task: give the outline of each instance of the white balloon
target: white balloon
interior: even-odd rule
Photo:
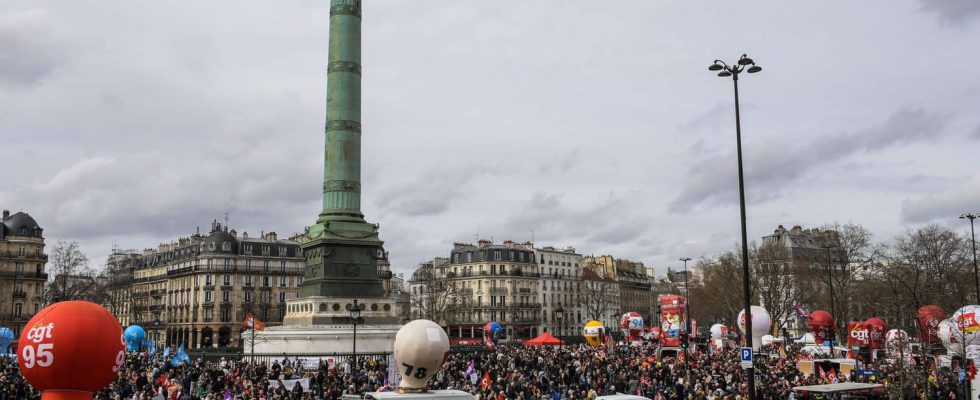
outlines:
[[[401,374],[400,388],[424,391],[427,383],[441,367],[450,348],[449,338],[445,331],[436,323],[430,320],[418,319],[410,322],[402,327],[395,336],[394,345],[394,357]]]
[[[772,344],[774,337],[771,335],[765,335],[761,337],[761,343],[763,346]]]
[[[728,329],[724,324],[715,324],[710,328],[711,338],[715,340],[726,338]]]
[[[751,306],[752,318],[752,327],[751,329],[753,337],[760,337],[768,333],[771,326],[771,317],[765,308],[758,306]],[[744,309],[738,315],[737,319],[739,323],[739,328],[742,333],[745,333],[744,316]]]
[[[950,318],[952,325],[952,332],[958,340],[958,342],[966,346],[976,345],[980,345],[980,315],[980,306],[976,305],[967,305],[956,311]]]
[[[962,341],[962,335],[959,334],[952,319],[945,319],[938,324],[937,335],[949,354],[963,354],[964,348]]]

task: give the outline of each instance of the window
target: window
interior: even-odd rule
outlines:
[[[205,297],[205,302],[212,302],[213,300],[213,291],[209,290],[208,291],[204,291]]]
[[[232,276],[230,275],[223,275],[223,286],[231,286],[232,284]]]
[[[213,317],[213,310],[210,308],[205,308],[204,311],[204,322],[211,322]]]
[[[269,276],[263,276],[263,287],[270,287],[270,280]]]
[[[213,270],[213,260],[211,259],[207,259],[207,265],[206,267],[208,271]]]
[[[208,274],[209,275],[205,275],[205,286],[213,286],[214,284],[214,275]]]
[[[16,303],[14,306],[14,315],[20,316],[22,313],[22,304],[20,303]]]
[[[20,262],[16,263],[15,264],[15,270],[17,275],[19,275],[23,274],[24,270],[24,264]]]
[[[221,311],[221,322],[229,322],[231,321],[230,314],[230,309],[226,308],[222,308]]]
[[[230,259],[227,259],[223,260],[223,267],[225,271],[230,271],[233,269],[232,260]]]
[[[283,276],[282,276],[280,277],[279,278],[279,287],[286,287],[287,285],[287,277]]]
[[[298,288],[301,284],[302,285],[303,280],[303,276],[300,276],[296,277],[296,285]]]
[[[270,246],[268,245],[263,245],[262,250],[262,255],[269,255],[270,251]]]
[[[223,291],[222,292],[222,301],[225,302],[230,302],[231,300],[231,291],[225,290]]]
[[[283,257],[287,255],[287,250],[285,246],[280,246],[279,249],[279,256],[281,256]]]
[[[467,262],[472,262],[473,254],[472,252],[468,252],[467,255]]]
[[[281,261],[280,264],[280,272],[281,272],[285,273],[287,269],[287,262],[285,261]]]
[[[245,244],[244,247],[244,253],[248,254],[252,252],[252,246],[249,244]]]
[[[286,292],[279,292],[279,302],[282,303],[286,301]]]
[[[270,265],[268,260],[264,261],[263,262],[263,272],[269,272]]]
[[[245,302],[252,302],[253,300],[253,292],[251,291],[245,291],[244,294],[244,298]]]
[[[245,263],[245,270],[250,272],[252,269],[252,260],[246,260]]]
[[[500,261],[502,256],[502,252],[499,250],[495,250],[494,253],[494,260],[499,261]]]
[[[249,287],[253,286],[253,276],[249,275],[247,275],[244,277],[245,279],[244,287]]]
[[[18,252],[19,256],[26,256],[26,247],[20,244]]]

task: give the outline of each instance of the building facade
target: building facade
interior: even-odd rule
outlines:
[[[10,328],[17,338],[24,326],[43,305],[44,290],[48,275],[45,270],[48,257],[44,252],[44,244],[43,230],[31,216],[22,212],[12,214],[4,209],[0,226],[0,326]]]
[[[780,224],[771,235],[764,236],[759,256],[760,264],[757,273],[761,291],[777,291],[781,293],[762,293],[760,301],[761,305],[770,309],[777,307],[786,308],[798,304],[812,311],[817,298],[830,296],[825,281],[818,285],[808,283],[825,277],[829,262],[839,264],[840,239],[837,232],[803,228],[797,225],[788,230]],[[783,312],[774,323],[774,327],[783,327],[795,337],[809,331],[806,321],[798,317],[792,312]],[[766,304],[765,298],[777,299],[783,303],[793,303],[777,305]],[[804,286],[798,285],[802,281],[809,282]]]
[[[588,266],[601,278],[615,281],[617,285],[617,293],[618,297],[616,311],[618,315],[629,312],[636,312],[645,316],[649,314],[654,304],[654,299],[652,295],[652,280],[648,273],[648,270],[642,262],[618,259],[608,255],[601,256],[591,256],[583,258],[583,263]],[[618,316],[614,323],[618,324]]]
[[[587,320],[585,320],[580,306],[581,267],[582,255],[577,253],[573,247],[557,248],[549,246],[534,249],[534,255],[538,265],[538,272],[540,276],[538,284],[542,307],[541,331],[547,331],[556,336],[576,336],[580,334],[581,328]]]
[[[151,338],[170,345],[184,344],[190,348],[213,347],[241,347],[242,341],[243,321],[247,313],[251,313],[270,326],[280,325],[286,312],[286,300],[296,298],[299,285],[303,282],[303,255],[298,241],[278,239],[275,231],[250,238],[246,232],[239,237],[235,231],[214,222],[210,234],[195,234],[144,252],[130,262],[128,256],[122,258],[132,265],[132,283],[128,290],[129,305],[122,301],[121,312],[129,311],[125,318],[144,327]],[[116,287],[115,292],[124,299],[127,295],[125,287]]]
[[[133,319],[134,313],[132,308],[134,304],[133,299],[133,285],[134,271],[143,253],[134,249],[124,250],[114,246],[106,261],[106,287],[108,302],[107,309],[116,316],[122,326],[128,326],[136,323]]]
[[[538,281],[539,275],[533,247],[530,242],[520,244],[512,241],[495,244],[487,240],[481,240],[476,244],[455,243],[448,263],[432,268],[435,278],[445,282],[445,291],[448,295],[447,312],[440,323],[445,326],[450,337],[456,339],[481,338],[484,326],[488,321],[496,321],[504,327],[507,339],[520,339],[533,338],[539,334],[542,316]]]

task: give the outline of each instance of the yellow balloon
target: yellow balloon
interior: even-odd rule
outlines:
[[[585,324],[583,331],[583,335],[590,346],[597,346],[601,344],[602,337],[605,333],[605,329],[601,322],[593,320]]]

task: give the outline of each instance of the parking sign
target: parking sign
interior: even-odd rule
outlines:
[[[741,367],[745,369],[752,368],[753,366],[753,352],[751,347],[742,347],[740,353]]]

